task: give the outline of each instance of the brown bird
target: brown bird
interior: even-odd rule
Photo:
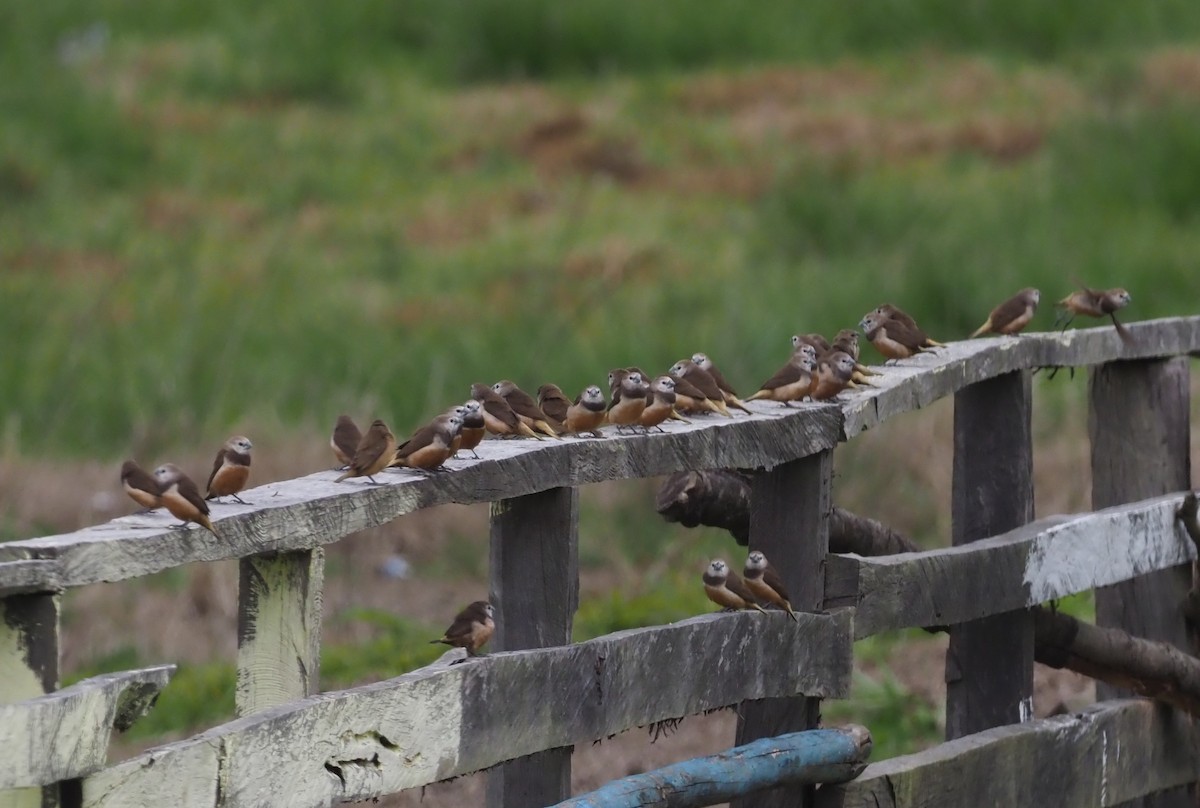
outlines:
[[[908,358],[920,352],[925,352],[930,350],[923,346],[920,336],[902,321],[880,319],[879,315],[869,314],[859,323],[867,338],[889,361]]]
[[[639,372],[630,372],[625,374],[619,389],[620,397],[614,396],[613,402],[609,407],[607,414],[608,421],[616,426],[619,432],[637,425],[647,402],[648,386]]]
[[[482,441],[486,434],[485,420],[482,411],[483,405],[475,399],[470,399],[463,404],[462,426],[459,431],[459,449],[471,452],[475,459],[480,459],[475,449]]]
[[[815,379],[813,372],[816,367],[815,352],[811,345],[800,342],[800,346],[786,364],[762,385],[749,400],[769,400],[779,402],[788,407],[792,401],[800,401],[811,393]]]
[[[732,386],[725,378],[709,357],[703,353],[697,352],[691,357],[693,362],[712,377],[723,395],[725,403],[729,407],[737,408],[748,413],[752,412],[746,406]]]
[[[557,439],[561,437],[555,429],[549,424],[547,416],[538,406],[535,400],[510,380],[502,380],[492,385],[493,391],[504,399],[521,421],[532,429]]]
[[[349,415],[343,414],[338,417],[330,442],[330,445],[335,457],[343,469],[348,468],[351,464],[358,445],[362,438],[361,431]]]
[[[561,431],[566,421],[567,412],[572,402],[556,384],[543,384],[537,390],[537,405],[547,417],[550,423],[557,431]]]
[[[673,365],[668,372],[675,380],[685,380],[702,393],[716,411],[728,417],[733,418],[726,405],[724,394],[712,376],[691,359],[681,359]]]
[[[474,601],[457,614],[450,626],[439,639],[430,641],[431,645],[439,643],[465,649],[467,654],[465,658],[456,660],[450,664],[458,664],[471,657],[486,656],[478,651],[490,640],[495,628],[493,605],[486,601]]]
[[[830,346],[830,350],[839,350],[846,353],[857,361],[860,357],[860,345],[858,332],[852,329],[843,329],[838,332]]]
[[[740,610],[752,608],[765,613],[764,609],[758,604],[755,597],[738,575],[721,559],[713,559],[703,575],[705,592],[709,600],[727,610]]]
[[[1029,324],[1040,301],[1040,293],[1038,289],[1030,287],[1022,290],[993,309],[986,320],[971,336],[973,338],[988,333],[1011,335],[1017,334]]]
[[[675,379],[668,375],[663,375],[654,379],[649,388],[651,392],[650,401],[640,414],[638,422],[646,431],[656,427],[662,433],[661,423],[669,419],[675,405]]]
[[[854,372],[855,361],[848,355],[840,351],[836,351],[826,355],[817,366],[813,388],[810,395],[814,401],[834,399],[841,391],[854,384],[852,379]]]
[[[486,431],[503,436],[523,435],[541,440],[544,439],[519,418],[507,401],[486,384],[474,383],[471,387],[471,398],[481,402]]]
[[[161,502],[173,516],[181,520],[181,524],[173,527],[185,527],[190,521],[200,525],[219,537],[209,518],[210,511],[207,502],[203,499],[195,482],[174,464],[167,463],[155,469],[154,476],[159,485]]]
[[[139,466],[133,459],[125,461],[122,465],[120,478],[125,491],[130,498],[143,508],[137,513],[145,513],[158,507],[162,504],[160,500],[160,486],[154,477]]]
[[[1126,327],[1117,320],[1116,312],[1131,303],[1131,295],[1124,288],[1116,288],[1105,290],[1095,290],[1081,285],[1080,290],[1073,292],[1055,305],[1063,309],[1056,318],[1055,327],[1065,318],[1061,330],[1065,330],[1077,315],[1096,317],[1109,316],[1122,340],[1128,342],[1133,338]]]
[[[680,376],[673,376],[676,383],[675,389],[676,397],[676,409],[684,412],[695,413],[711,412],[720,413],[716,403],[687,378]]]
[[[813,347],[816,355],[820,355],[829,351],[832,345],[821,335],[816,333],[809,334],[800,334],[791,336],[791,343],[794,350],[798,349],[800,344],[807,344]]]
[[[910,315],[891,304],[884,303],[870,313],[883,320],[894,320],[911,329],[922,347],[944,347],[944,344],[932,339],[921,329]]]
[[[606,403],[599,386],[591,385],[583,390],[572,405],[568,408],[565,421],[565,431],[569,434],[579,434],[588,430],[596,438],[603,437],[598,428],[604,423],[606,416]]]
[[[244,436],[233,436],[227,440],[217,454],[207,484],[205,498],[210,500],[225,496],[231,496],[241,504],[248,504],[237,495],[245,488],[250,473],[252,442]]]
[[[799,622],[790,603],[790,599],[778,574],[760,551],[752,551],[748,556],[743,570],[744,582],[753,595],[763,602],[773,604],[787,611],[792,620]]]
[[[463,417],[454,410],[436,417],[430,422],[416,431],[410,438],[396,448],[394,458],[390,464],[394,467],[404,467],[429,471],[441,468],[444,464],[455,452],[454,443],[463,423]]]
[[[387,467],[394,458],[397,444],[396,437],[382,420],[376,419],[372,423],[358,444],[349,469],[336,479],[336,483],[352,477],[366,476],[372,484],[378,484],[372,476]]]

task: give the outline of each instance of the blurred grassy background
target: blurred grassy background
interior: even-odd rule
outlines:
[[[339,411],[386,419],[400,433],[467,393],[470,382],[509,377],[530,388],[552,379],[573,394],[617,364],[660,368],[699,349],[711,353],[735,384],[751,390],[788,355],[790,333],[845,328],[885,298],[912,311],[942,340],[969,334],[996,302],[1026,284],[1043,289],[1042,328],[1075,279],[1131,289],[1130,319],[1194,313],[1200,206],[1200,4],[1178,0],[959,1],[760,3],[608,0],[423,0],[320,5],[52,0],[0,9],[0,453],[0,537],[72,529],[107,516],[103,506],[31,508],[26,480],[36,459],[39,485],[113,488],[116,459],[188,456],[199,469],[231,429],[257,436],[256,481],[320,468],[326,431]],[[646,486],[584,500],[584,594],[578,636],[677,619],[708,608],[695,584],[696,559],[731,551],[726,536],[665,526],[649,515]],[[323,678],[332,687],[406,671],[439,651],[424,642],[454,610],[356,579],[372,557],[343,545],[331,550]],[[947,405],[839,450],[838,499],[930,541],[947,535]],[[864,698],[832,713],[871,724],[882,755],[929,743],[940,735],[937,699],[896,681],[886,661],[895,642],[879,639],[855,690]],[[1038,389],[1039,509],[1086,508],[1081,383]],[[232,700],[230,656],[215,639],[206,660],[191,660],[138,732],[153,738],[220,720]],[[97,628],[104,596],[85,593],[68,616],[67,633],[90,650],[67,659],[76,676],[184,654],[163,626],[157,643],[137,648]],[[415,550],[418,571],[468,601],[487,581],[478,523]],[[148,624],[180,601],[229,643],[228,586],[189,574],[146,584]],[[386,529],[367,537],[378,546],[395,540]],[[942,448],[913,457],[911,442]]]

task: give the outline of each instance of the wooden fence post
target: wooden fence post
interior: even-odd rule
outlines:
[[[236,710],[240,717],[318,692],[324,563],[323,548],[310,550],[263,554],[242,558],[239,563],[239,588]]]
[[[492,506],[490,541],[490,600],[495,608],[497,625],[491,645],[496,650],[515,650],[557,646],[571,644],[573,619],[578,603],[578,491],[574,488],[554,488],[546,491],[496,502]],[[549,750],[498,766],[487,774],[487,808],[525,808],[555,804],[569,797],[572,747]]]
[[[1113,362],[1092,369],[1089,378],[1089,432],[1091,443],[1092,507],[1099,509],[1185,489],[1190,486],[1189,357],[1183,356],[1164,360]],[[1096,590],[1096,624],[1119,627],[1139,637],[1166,641],[1193,654],[1181,608],[1191,584],[1191,565],[1184,564]],[[1177,788],[1125,804],[1150,808],[1182,808],[1193,805],[1187,788]],[[1108,699],[1131,694],[1098,682],[1097,698]]]
[[[1031,431],[1031,374],[1027,371],[1017,371],[966,387],[955,395],[952,506],[952,544],[960,545],[1008,531],[1030,522],[1034,512]],[[952,626],[946,660],[946,738],[950,740],[998,726],[1032,720],[1034,634],[1032,611],[1023,609]]]
[[[831,511],[832,450],[826,450],[754,475],[751,491],[749,549],[762,551],[781,576],[796,610],[814,612],[822,610],[824,595],[824,568],[828,547],[829,518]],[[820,699],[797,697],[750,701],[741,703],[735,744],[741,746],[758,739],[818,727],[820,720]],[[732,801],[731,808],[779,808],[811,805],[814,789],[810,786],[793,786],[774,789]],[[740,575],[743,559],[736,559],[731,565]]]
[[[0,704],[11,704],[55,691],[58,687],[59,671],[59,629],[61,596],[57,594],[39,593],[10,596],[0,600]],[[0,804],[6,808],[49,808],[58,804],[58,786],[0,791]]]

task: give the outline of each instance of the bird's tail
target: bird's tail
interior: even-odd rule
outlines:
[[[972,333],[970,338],[974,338],[986,333],[990,330],[992,325],[990,317],[988,320],[976,330],[976,331]]]
[[[199,521],[200,524],[218,538],[222,538],[220,535],[215,529],[208,516],[202,515]]]
[[[1115,313],[1111,313],[1110,316],[1118,334],[1122,341],[1126,344],[1131,344],[1133,341],[1133,335],[1116,317]]]

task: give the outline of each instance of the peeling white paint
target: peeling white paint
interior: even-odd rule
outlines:
[[[1019,723],[1026,723],[1034,719],[1032,696],[1028,696],[1020,701],[1019,706]]]

